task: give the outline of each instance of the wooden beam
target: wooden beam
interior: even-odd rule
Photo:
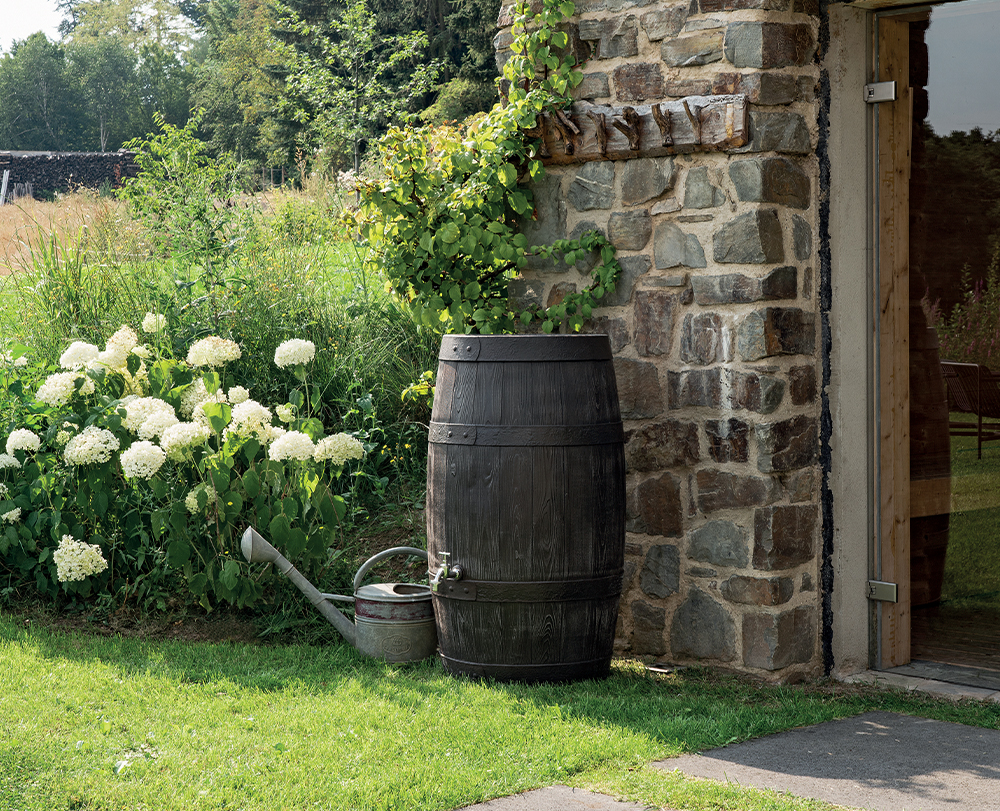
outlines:
[[[749,142],[749,103],[745,94],[712,96],[693,96],[652,106],[598,106],[577,102],[565,116],[579,132],[574,134],[564,121],[555,122],[546,116],[540,127],[543,144],[540,154],[545,164],[565,164],[607,159],[617,160],[641,157],[653,157],[697,151],[719,151],[738,148]]]

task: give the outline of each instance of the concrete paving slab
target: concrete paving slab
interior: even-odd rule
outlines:
[[[500,798],[476,805],[464,807],[463,811],[648,811],[648,807],[632,803],[619,802],[606,795],[560,785],[556,785],[515,795]]]
[[[855,717],[797,729],[693,755],[659,761],[654,766],[691,775],[781,791],[837,804],[886,811],[1000,811],[1000,731],[883,712],[870,712]]]

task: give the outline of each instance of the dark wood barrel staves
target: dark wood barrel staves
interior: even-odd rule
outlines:
[[[622,428],[610,344],[604,335],[444,336],[441,349],[429,440],[427,515],[429,565],[433,573],[448,552],[451,565],[462,568],[461,579],[442,579],[433,598],[442,661],[449,672],[508,680],[538,681],[595,678],[609,674],[623,570],[625,509],[625,470]]]

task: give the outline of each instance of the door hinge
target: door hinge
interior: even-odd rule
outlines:
[[[885,82],[872,83],[864,85],[864,101],[871,104],[895,101],[897,97],[897,89],[895,80]]]
[[[896,603],[898,600],[896,583],[873,580],[869,580],[867,585],[868,589],[868,599],[873,600]]]

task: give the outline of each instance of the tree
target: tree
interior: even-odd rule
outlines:
[[[67,66],[64,48],[48,40],[44,33],[38,32],[19,42],[15,42],[11,52],[0,57],[0,98],[5,102],[0,107],[0,145],[8,149],[41,150],[64,150],[76,147],[83,127],[78,93]]]
[[[423,60],[427,41],[425,33],[415,31],[405,35],[380,36],[375,17],[370,13],[365,0],[347,0],[343,13],[323,23],[311,23],[287,6],[278,6],[287,26],[309,45],[294,50],[294,67],[285,81],[293,120],[302,125],[315,144],[328,149],[335,155],[349,156],[356,171],[360,166],[361,154],[369,141],[377,137],[392,123],[399,122],[414,110],[414,102],[431,88],[437,72],[437,65]],[[409,74],[403,81],[392,82],[401,73]]]
[[[69,66],[82,92],[82,100],[90,120],[88,130],[97,135],[97,142],[101,152],[107,151],[109,142],[115,149],[131,136],[130,125],[136,122],[140,108],[138,97],[137,64],[136,55],[127,49],[119,38],[108,37],[97,41],[72,45],[68,50]]]
[[[60,0],[57,7],[68,16],[60,25],[60,31],[69,43],[93,42],[109,37],[116,37],[137,52],[144,46],[155,45],[177,55],[185,54],[194,44],[194,27],[173,0]]]

